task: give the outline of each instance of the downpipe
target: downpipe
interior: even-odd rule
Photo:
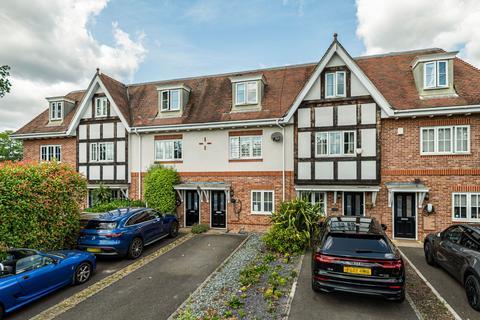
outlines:
[[[286,201],[285,200],[285,183],[286,179],[285,172],[285,160],[286,162],[285,155],[285,128],[284,126],[280,124],[280,121],[284,119],[282,118],[280,118],[276,120],[276,124],[282,131],[282,202]]]

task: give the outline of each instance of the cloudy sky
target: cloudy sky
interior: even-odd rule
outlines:
[[[97,67],[106,73],[126,83],[139,82],[318,61],[330,43],[334,32],[338,32],[340,40],[353,56],[430,47],[440,47],[450,50],[459,50],[461,57],[480,68],[480,0],[350,0],[328,1],[302,0],[181,0],[1,0],[0,5],[0,65],[11,65],[12,92],[0,99],[0,131],[19,128],[47,107],[45,97],[63,95],[71,91],[86,88]]]

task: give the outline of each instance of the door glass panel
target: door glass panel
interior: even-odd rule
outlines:
[[[413,201],[412,197],[413,196],[409,195],[407,196],[406,197],[406,215],[407,217],[411,217],[414,216]]]
[[[356,194],[355,197],[355,215],[362,215],[362,195],[360,194]]]
[[[396,209],[395,207],[396,212],[396,216],[399,217],[403,217],[403,197],[401,195],[397,195],[396,198]]]
[[[347,194],[346,197],[346,209],[345,207],[346,211],[346,215],[352,215],[352,196],[349,194]]]

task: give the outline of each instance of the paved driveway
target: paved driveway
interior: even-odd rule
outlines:
[[[348,320],[355,319],[376,320],[374,319],[403,320],[417,319],[416,315],[407,301],[400,303],[385,300],[381,298],[368,297],[350,294],[330,293],[316,293],[311,288],[311,254],[307,253],[304,259],[290,313],[289,319],[295,320],[320,319],[337,320],[344,319]]]
[[[65,320],[88,319],[114,320],[123,319],[140,319],[144,320],[153,319],[159,320],[168,318],[188,297],[230,254],[246,237],[235,235],[200,235],[182,244],[160,257],[96,294],[58,317]]]
[[[464,289],[460,283],[458,282],[445,271],[439,267],[433,267],[428,265],[425,261],[423,250],[422,248],[399,247],[401,250],[423,275],[435,288],[440,294],[452,307],[459,315],[463,319],[480,319],[480,313],[472,309],[469,305],[466,298]]]
[[[90,281],[83,285],[77,286],[72,286],[64,288],[22,308],[6,317],[5,320],[26,320],[51,307],[57,304],[63,300],[82,290],[96,282],[97,282],[132,263],[134,261],[115,257],[99,257],[97,260],[97,268],[95,273],[90,280]],[[146,247],[144,251],[145,256],[174,241],[177,238],[173,239],[166,238]],[[180,234],[179,237],[186,235],[184,234]]]

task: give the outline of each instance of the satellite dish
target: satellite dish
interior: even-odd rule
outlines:
[[[272,141],[277,142],[281,142],[283,140],[283,136],[281,132],[275,132],[271,134],[271,137]]]

